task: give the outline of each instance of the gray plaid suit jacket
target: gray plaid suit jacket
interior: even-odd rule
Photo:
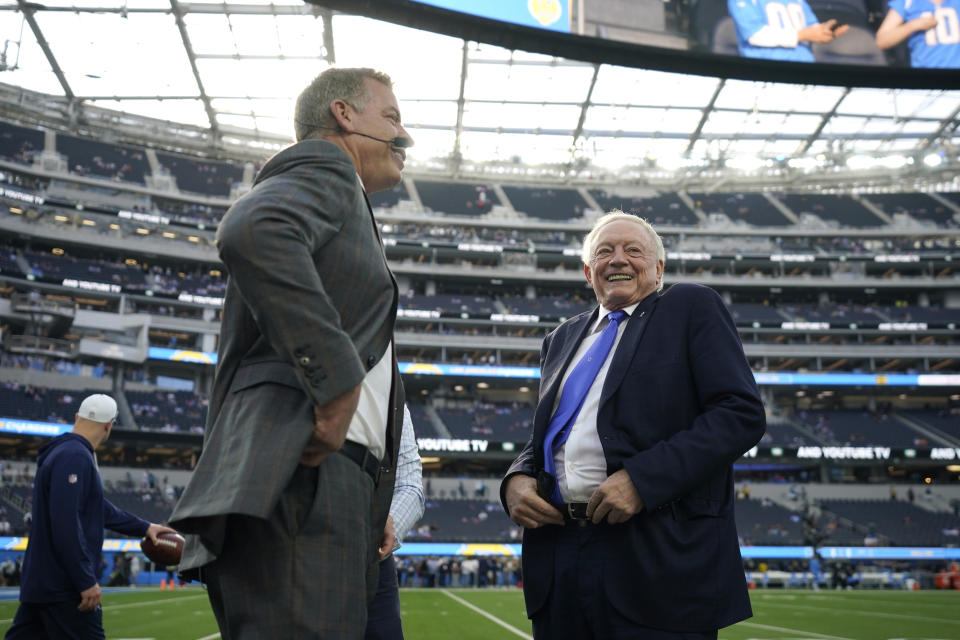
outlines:
[[[261,170],[250,193],[236,202],[225,215],[216,234],[217,248],[229,274],[222,319],[217,365],[202,452],[191,479],[171,517],[171,526],[189,534],[180,569],[189,570],[211,562],[222,548],[226,515],[241,514],[267,518],[290,480],[313,429],[313,406],[321,406],[357,385],[385,353],[394,330],[398,296],[397,285],[389,269],[370,207],[349,156],[337,146],[322,140],[304,140],[276,154]],[[392,407],[387,428],[387,452],[373,507],[374,550],[383,530],[391,500],[404,397],[399,374],[394,365]]]

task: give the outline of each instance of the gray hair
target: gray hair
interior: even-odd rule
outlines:
[[[321,129],[337,129],[337,124],[329,107],[334,100],[342,99],[358,111],[363,112],[370,95],[364,80],[369,78],[381,83],[392,89],[392,82],[388,74],[369,68],[331,68],[321,73],[302,91],[297,100],[294,117],[296,140],[300,141],[310,137],[319,137]]]
[[[621,220],[627,220],[635,223],[642,228],[646,230],[654,242],[657,258],[665,264],[666,257],[662,239],[650,223],[645,219],[618,209],[614,209],[597,219],[592,229],[584,238],[580,257],[585,265],[589,265],[593,255],[593,245],[600,230],[609,224]],[[658,292],[663,290],[663,279],[658,284]]]

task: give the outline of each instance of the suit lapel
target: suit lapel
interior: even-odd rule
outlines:
[[[610,398],[619,387],[637,351],[649,318],[654,311],[660,294],[655,292],[643,300],[634,311],[627,323],[622,337],[609,367],[602,392],[599,406],[602,407]]]
[[[561,381],[576,351],[586,334],[587,330],[598,317],[599,307],[589,314],[585,314],[571,323],[567,330],[569,337],[555,336],[556,340],[560,340],[560,352],[556,358],[550,358],[546,365],[547,369],[543,373],[541,384],[545,390],[539,402],[535,413],[534,428],[534,441],[542,443],[545,431],[551,416]]]

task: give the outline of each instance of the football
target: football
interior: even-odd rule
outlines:
[[[141,541],[141,549],[145,556],[157,565],[168,566],[174,566],[179,564],[181,559],[184,543],[184,538],[178,534],[165,532],[158,535],[158,541],[155,545],[149,537],[144,537]]]

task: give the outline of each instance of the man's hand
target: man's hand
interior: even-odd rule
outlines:
[[[380,543],[379,550],[378,560],[382,561],[392,553],[396,538],[395,533],[395,525],[392,515],[388,515],[382,538]]]
[[[300,463],[307,466],[316,467],[328,456],[341,448],[345,440],[347,431],[352,418],[357,408],[360,394],[361,384],[357,386],[332,400],[323,406],[314,406],[314,427],[313,432],[300,458]]]
[[[505,498],[511,519],[517,524],[526,528],[536,528],[545,524],[564,525],[562,513],[538,495],[536,489],[536,478],[524,475],[515,475],[508,480],[505,492]]]
[[[842,25],[836,28],[837,20],[831,19],[825,22],[812,25],[798,31],[798,41],[802,42],[805,41],[817,43],[826,43],[830,42],[835,38],[844,34],[849,30],[849,25]]]
[[[96,582],[94,585],[85,590],[80,593],[81,599],[77,609],[82,612],[86,612],[94,610],[101,602],[101,588]]]
[[[157,536],[162,533],[178,533],[175,529],[159,524],[151,523],[148,528],[145,535],[155,544],[158,544]]]
[[[598,524],[606,517],[609,524],[614,524],[625,522],[643,508],[643,502],[626,470],[621,469],[610,476],[599,486],[589,500],[587,510],[587,516],[591,518],[593,523]]]

